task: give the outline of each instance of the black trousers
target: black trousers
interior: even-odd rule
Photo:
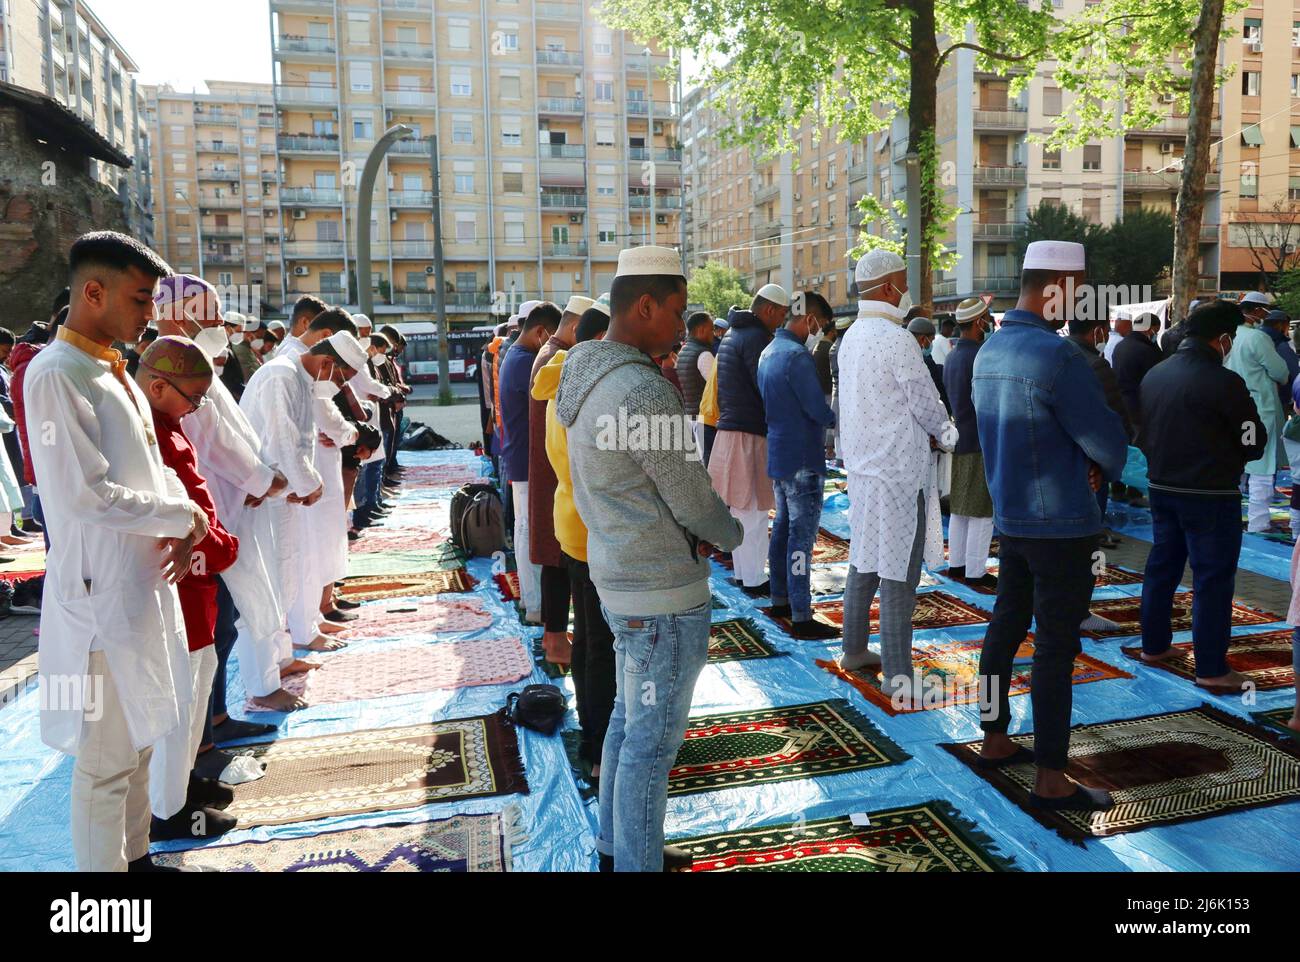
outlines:
[[[985,732],[1007,733],[1010,724],[1009,687],[1015,653],[1025,640],[1033,618],[1036,622],[1031,680],[1035,763],[1044,769],[1065,770],[1067,763],[1072,704],[1072,675],[1075,656],[1081,651],[1080,624],[1086,618],[1095,580],[1092,568],[1099,537],[1036,539],[1000,536],[997,602],[984,640],[979,669],[981,725]]]
[[[545,632],[568,632],[571,592],[570,578],[566,568],[557,566],[542,565],[540,576],[541,600],[541,614]]]
[[[563,558],[567,569],[572,593],[574,613],[573,649],[571,670],[574,683],[578,717],[582,732],[581,755],[590,764],[599,764],[606,732],[614,704],[616,688],[614,641],[612,632],[605,620],[596,588],[592,582],[588,565],[565,554]]]
[[[217,616],[215,631],[215,646],[218,662],[209,704],[208,717],[205,723],[201,744],[212,744],[212,719],[215,714],[226,714],[227,663],[238,636],[236,624],[239,613],[222,579],[218,575]]]

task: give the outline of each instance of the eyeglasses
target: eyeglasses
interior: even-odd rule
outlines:
[[[208,399],[206,395],[191,396],[182,391],[168,378],[161,375],[156,374],[153,376],[165,382],[170,387],[178,394],[191,404],[191,413],[198,411],[206,404]]]

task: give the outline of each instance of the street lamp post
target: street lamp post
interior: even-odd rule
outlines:
[[[358,301],[360,312],[369,316],[373,311],[373,294],[371,286],[371,247],[370,228],[374,186],[380,164],[387,152],[396,141],[410,138],[415,132],[409,125],[397,124],[387,130],[374,146],[367,158],[358,189],[356,261],[357,265]]]
[[[908,288],[914,297],[919,297],[921,289],[921,255],[922,251],[921,236],[921,199],[920,156],[910,149],[904,157],[906,181],[907,215],[906,260]]]
[[[657,171],[654,155],[654,90],[650,47],[646,47],[647,103],[647,114],[648,118],[647,139],[650,167],[648,236],[650,245],[654,245],[656,241],[655,233],[656,215],[656,193]]]

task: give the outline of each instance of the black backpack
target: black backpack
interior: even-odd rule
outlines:
[[[482,482],[470,482],[461,487],[452,498],[450,509],[451,536],[453,543],[469,557],[492,557],[494,553],[505,549],[504,510],[500,495],[491,484]]]
[[[548,736],[555,734],[564,719],[567,709],[567,701],[563,693],[558,687],[548,684],[527,685],[521,692],[510,693],[506,705],[500,712],[509,721]]]

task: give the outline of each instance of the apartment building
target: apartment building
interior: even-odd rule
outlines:
[[[3,0],[0,4],[0,81],[42,93],[56,100],[133,161],[126,169],[98,159],[88,159],[91,178],[115,191],[123,203],[131,231],[147,243],[155,243],[149,136],[144,92],[136,80],[137,65],[86,3],[75,0]]]
[[[207,94],[174,91],[170,86],[146,88],[154,154],[153,163],[158,199],[157,247],[176,270],[205,277],[238,297],[238,308],[256,313],[279,309],[283,287],[279,185],[280,175],[276,157],[278,123],[271,85],[207,81]]]
[[[270,0],[282,244],[284,304],[309,291],[333,302],[357,303],[356,189],[367,155],[388,126],[404,123],[416,132],[387,153],[378,182],[370,226],[372,262],[360,273],[375,293],[376,313],[426,320],[433,313],[433,138],[437,136],[447,310],[452,323],[467,326],[504,318],[512,306],[537,296],[563,302],[570,293],[607,291],[622,248],[639,243],[680,243],[682,202],[679,82],[665,73],[668,57],[600,24],[585,4],[536,0]]]

